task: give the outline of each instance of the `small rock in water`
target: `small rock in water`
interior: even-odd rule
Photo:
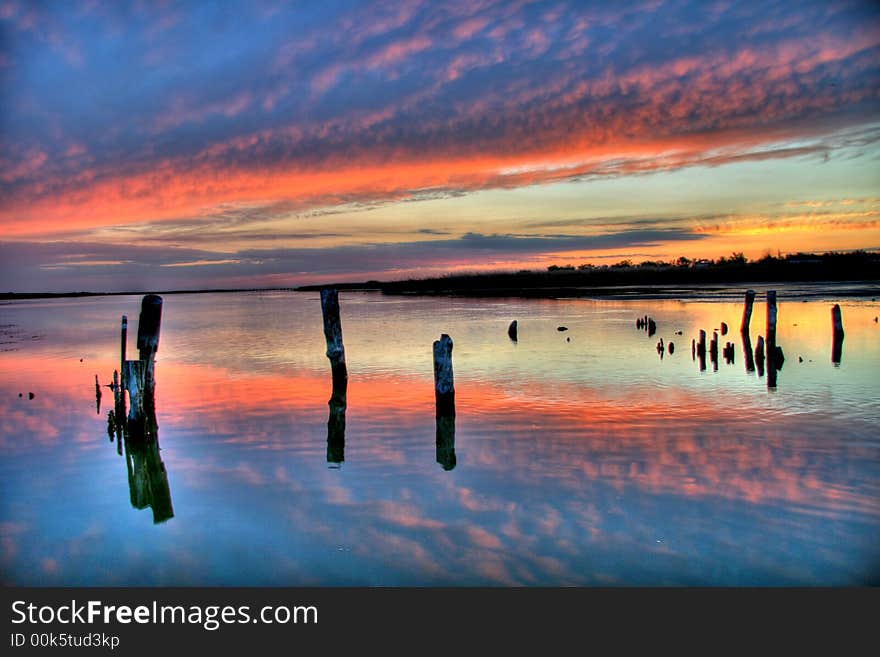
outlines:
[[[561,331],[566,331],[569,329],[565,326],[558,326],[557,329],[557,331],[563,332]]]
[[[673,342],[669,342],[667,348],[669,354],[673,354],[674,352],[674,344]]]
[[[35,398],[35,394],[33,392],[29,392],[28,395],[28,399],[31,400]]]
[[[798,358],[799,363],[802,363],[803,361],[803,359],[800,355]]]
[[[81,358],[80,357],[79,362],[83,362],[83,358]]]
[[[568,338],[567,336],[566,341],[569,342],[571,341],[569,336]]]
[[[24,397],[23,396],[23,393],[19,393],[18,396],[20,398]]]

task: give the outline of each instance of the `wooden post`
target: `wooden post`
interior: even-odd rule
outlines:
[[[330,361],[334,388],[347,385],[347,373],[338,299],[338,291],[334,289],[321,290],[321,301],[324,331],[327,348],[326,355]]]
[[[756,294],[754,290],[750,289],[745,292],[745,303],[741,327],[741,334],[748,334],[750,327],[750,321],[752,313],[753,305]]]
[[[113,378],[114,402],[114,425],[118,446],[122,441],[124,430],[124,424],[126,420],[126,412],[123,386],[120,383],[119,373],[114,369]],[[118,451],[122,448],[118,447]]]
[[[440,340],[433,342],[434,379],[435,387],[436,417],[455,416],[455,396],[453,375],[452,356],[453,342],[449,335],[442,333]]]
[[[508,328],[508,336],[513,342],[517,342],[518,338],[518,324],[517,320],[513,320],[510,324]]]
[[[127,333],[128,323],[126,315],[122,315],[121,322],[121,337],[120,352],[121,356],[120,367],[120,371],[124,371],[124,364],[127,358]]]
[[[147,363],[143,361],[129,361],[125,363],[124,381],[129,394],[129,403],[128,422],[129,436],[133,433],[137,436],[143,433],[143,426],[145,419],[145,411],[144,402],[146,367]]]
[[[699,335],[699,339],[697,345],[697,355],[699,362],[699,368],[701,372],[706,370],[706,331],[700,328]]]
[[[710,344],[709,354],[710,356],[710,360],[713,365],[713,370],[717,372],[718,366],[718,333],[713,330],[713,335]]]
[[[777,312],[777,305],[776,292],[772,290],[767,290],[767,317],[766,334],[767,356],[769,359],[775,350],[776,340]]]
[[[775,388],[777,380],[776,374],[777,366],[775,361],[777,357],[776,338],[777,312],[777,305],[776,292],[772,290],[767,290],[767,299],[766,355],[767,363],[768,388]]]
[[[143,296],[138,324],[137,347],[139,351],[139,359],[146,362],[144,374],[144,387],[143,392],[146,396],[147,405],[152,407],[155,384],[154,367],[155,355],[158,349],[163,299],[154,293]]]
[[[842,359],[842,351],[844,336],[844,331],[842,321],[841,311],[839,305],[835,304],[831,309],[832,317],[833,340],[832,347],[832,363],[838,367]]]

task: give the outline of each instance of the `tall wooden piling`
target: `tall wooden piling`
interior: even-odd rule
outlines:
[[[767,290],[767,308],[766,331],[767,358],[771,357],[776,345],[777,308],[777,303],[776,292],[772,290]]]
[[[767,363],[768,388],[775,388],[777,380],[776,374],[778,367],[776,361],[778,352],[776,342],[777,310],[777,305],[776,292],[768,289],[767,294],[766,357]]]
[[[324,331],[327,348],[326,355],[330,361],[334,391],[338,387],[347,385],[347,371],[340,316],[338,296],[338,291],[334,289],[321,290],[321,301]]]
[[[743,316],[741,326],[741,333],[747,335],[750,329],[750,322],[755,298],[756,294],[754,290],[750,289],[745,292],[745,302]]]
[[[510,324],[508,328],[508,335],[510,339],[514,342],[518,342],[518,324],[517,320],[513,320]]]
[[[143,296],[138,324],[137,346],[139,353],[139,359],[145,362],[144,377],[144,392],[148,406],[152,405],[155,383],[155,356],[158,350],[162,310],[163,301],[161,296],[153,294]]]
[[[455,416],[455,397],[452,358],[453,341],[448,334],[442,334],[439,340],[433,343],[433,353],[436,413],[436,417],[449,416]]]
[[[831,308],[832,320],[832,364],[839,365],[842,359],[842,351],[844,336],[844,332],[841,313],[840,306],[836,304]]]

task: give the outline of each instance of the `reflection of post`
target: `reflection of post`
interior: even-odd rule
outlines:
[[[140,426],[144,432],[136,440],[130,433],[125,442],[125,454],[130,493],[130,500],[133,507],[137,509],[151,508],[153,513],[153,523],[158,524],[166,521],[174,516],[169,483],[166,470],[161,458],[158,440],[158,428],[154,411],[148,411]]]
[[[743,316],[741,326],[741,332],[744,336],[748,334],[750,327],[750,321],[752,313],[753,305],[756,294],[754,290],[748,289],[745,294],[745,303]]]
[[[842,351],[844,336],[844,331],[842,321],[841,311],[839,305],[835,304],[831,309],[832,317],[833,340],[832,347],[832,363],[836,366],[840,365],[842,358]]]
[[[347,385],[347,371],[341,325],[338,297],[338,293],[336,289],[321,290],[321,301],[324,331],[327,347],[326,354],[331,363],[331,367],[334,389],[339,385]]]
[[[96,404],[96,412],[100,417],[100,410],[102,394],[99,382],[99,379],[97,373],[95,376],[95,382]]]
[[[442,334],[440,340],[433,342],[434,375],[435,385],[436,417],[455,416],[455,398],[452,359],[453,342],[449,335]]]
[[[345,383],[338,386],[334,386],[333,393],[329,402],[329,410],[327,444],[327,463],[344,463],[345,433],[345,416],[347,404]]]
[[[758,376],[762,378],[764,374],[765,354],[765,344],[763,336],[758,336],[757,343],[755,349],[755,360]]]
[[[701,372],[706,370],[706,331],[700,328],[699,335],[699,340],[696,347],[698,360],[699,360],[699,369]]]
[[[155,357],[158,349],[163,299],[160,296],[153,294],[143,296],[138,326],[137,347],[139,351],[139,359],[146,362],[144,372],[144,386],[143,391],[148,408],[153,406],[155,385],[154,366]]]
[[[133,425],[142,425],[144,420],[144,391],[146,367],[147,363],[141,360],[127,360],[125,363],[125,371],[122,376],[125,386],[128,391],[128,426],[130,432]]]
[[[436,417],[436,461],[447,471],[451,470],[456,466],[455,443],[455,416],[448,416]]]
[[[766,356],[767,363],[768,388],[775,388],[777,381],[776,373],[777,369],[776,329],[777,321],[777,307],[776,292],[768,289],[767,294]]]
[[[710,342],[710,360],[713,365],[713,372],[718,370],[718,333],[713,331],[713,336]]]
[[[750,338],[748,331],[741,332],[742,343],[745,360],[746,373],[752,373],[755,369],[755,363]]]

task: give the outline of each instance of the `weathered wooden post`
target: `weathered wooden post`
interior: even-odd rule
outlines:
[[[113,378],[114,404],[114,427],[117,439],[118,447],[118,451],[121,455],[121,449],[119,446],[123,438],[124,428],[124,424],[126,421],[126,414],[124,392],[124,387],[120,384],[119,373],[114,369]]]
[[[768,388],[775,388],[777,379],[776,374],[777,369],[776,362],[777,355],[776,340],[777,312],[777,303],[776,292],[773,290],[767,290],[767,297],[766,356],[767,362]]]
[[[508,335],[510,339],[514,342],[518,342],[518,324],[517,320],[513,320],[510,324],[508,328]]]
[[[449,416],[455,416],[455,397],[452,358],[453,341],[448,334],[442,334],[439,340],[433,343],[433,353],[436,413],[436,417]]]
[[[331,363],[332,391],[329,406],[327,448],[327,462],[336,464],[344,462],[345,430],[345,416],[347,405],[347,370],[341,324],[338,290],[326,289],[320,292],[324,332],[326,344],[326,355]]]
[[[718,358],[719,354],[718,349],[718,333],[713,330],[713,336],[710,342],[710,348],[709,352],[710,356],[710,360],[713,365],[713,371],[718,371]]]
[[[155,388],[155,355],[158,350],[163,300],[160,296],[153,294],[143,296],[138,324],[137,347],[139,351],[139,359],[146,362],[143,381],[145,398],[148,407],[152,408]]]
[[[745,303],[741,327],[741,334],[748,334],[750,327],[750,321],[752,313],[753,305],[756,294],[754,290],[750,289],[745,292]]]
[[[706,370],[706,331],[700,328],[699,335],[699,339],[697,343],[697,355],[699,362],[699,369],[701,372]]]
[[[321,301],[324,331],[327,348],[326,354],[331,364],[334,391],[338,386],[347,387],[347,370],[341,325],[338,295],[338,291],[334,289],[321,290]]]
[[[446,471],[454,468],[456,463],[454,447],[455,435],[455,397],[452,358],[453,341],[448,334],[442,334],[440,340],[433,342],[433,354],[436,410],[436,459]]]
[[[121,357],[120,366],[120,371],[124,371],[124,364],[127,358],[127,332],[128,324],[126,315],[122,315],[121,322],[121,336],[120,353]]]
[[[835,304],[831,309],[832,317],[833,340],[832,347],[832,364],[839,366],[842,359],[842,351],[844,336],[844,331],[842,321],[841,311],[839,305]]]
[[[128,429],[127,435],[136,439],[144,436],[146,415],[145,410],[145,397],[147,362],[142,360],[134,361],[128,360],[125,364],[123,379],[129,395],[129,409],[127,421]]]

